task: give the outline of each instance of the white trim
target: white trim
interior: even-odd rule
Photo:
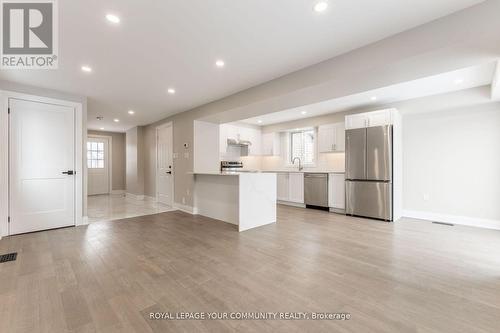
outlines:
[[[126,198],[134,199],[135,200],[142,201],[146,198],[145,197],[144,195],[138,195],[126,192],[128,193],[125,194]]]
[[[9,91],[0,91],[0,190],[0,237],[8,235],[9,186],[8,188],[9,175],[8,171],[9,165],[8,147],[9,139],[9,132],[8,128],[9,124],[8,111],[10,98],[35,102],[59,105],[75,108],[75,169],[76,173],[75,182],[75,226],[84,225],[83,212],[83,195],[85,190],[84,181],[84,172],[87,170],[83,164],[85,160],[83,157],[83,144],[87,141],[83,134],[83,127],[84,119],[82,103],[75,102]]]
[[[108,165],[107,163],[108,169],[108,190],[107,194],[111,194],[113,190],[112,177],[112,172],[113,168],[112,161],[112,155],[113,151],[112,149],[113,145],[112,140],[112,136],[108,135],[87,134],[87,138],[106,138],[108,141]],[[85,151],[86,155],[87,151]]]
[[[79,225],[87,225],[89,224],[89,220],[88,216],[83,216],[82,219],[82,223]]]
[[[112,190],[110,194],[113,195],[125,195],[126,193],[126,191],[124,190]]]
[[[490,229],[500,230],[500,220],[484,219],[471,217],[442,214],[430,212],[421,211],[403,210],[403,216],[405,217],[424,220],[456,224]]]
[[[174,202],[173,207],[174,208],[181,211],[194,215],[197,215],[198,213],[198,209],[195,207],[190,206]]]
[[[158,130],[167,127],[171,127],[172,131],[172,142],[170,143],[172,155],[172,184],[171,188],[172,202],[172,206],[176,205],[174,201],[175,199],[175,171],[173,157],[173,139],[174,135],[173,130],[173,122],[170,121],[164,124],[160,125],[155,128],[155,202],[159,202],[158,197],[158,141]]]
[[[306,208],[306,205],[302,203],[298,203],[287,201],[277,200],[277,204],[285,205],[290,206],[302,208]]]

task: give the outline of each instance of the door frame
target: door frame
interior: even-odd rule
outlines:
[[[75,113],[75,150],[75,169],[76,173],[75,182],[75,206],[75,226],[84,225],[88,223],[83,214],[84,201],[83,200],[86,195],[86,169],[86,158],[83,158],[83,146],[86,145],[86,136],[83,135],[83,129],[86,122],[82,103],[63,100],[10,91],[0,90],[0,238],[9,235],[9,222],[8,222],[10,202],[9,196],[10,192],[9,165],[10,162],[9,157],[10,133],[9,126],[10,124],[8,112],[10,99],[16,99],[35,102],[60,105],[73,108]]]
[[[159,202],[158,191],[158,182],[159,184],[158,175],[158,131],[164,128],[171,127],[172,131],[172,141],[170,144],[172,155],[172,183],[171,187],[172,199],[172,208],[175,203],[175,197],[174,193],[175,185],[175,169],[173,161],[174,157],[173,148],[173,124],[171,121],[164,124],[160,125],[155,128],[155,202]]]
[[[108,153],[107,151],[108,162],[107,167],[108,165],[108,194],[112,194],[113,189],[112,186],[112,136],[108,135],[87,134],[87,138],[106,138],[108,141]],[[86,151],[87,147],[85,147],[85,154],[88,152]]]

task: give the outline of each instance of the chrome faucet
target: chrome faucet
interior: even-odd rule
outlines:
[[[292,160],[292,164],[295,164],[295,160],[298,159],[299,163],[299,165],[298,170],[301,171],[302,171],[303,168],[301,164],[301,159],[298,157],[294,157]]]

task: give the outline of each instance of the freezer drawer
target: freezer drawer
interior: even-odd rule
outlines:
[[[328,207],[328,174],[310,174],[306,173],[304,176],[304,194],[305,204],[308,205],[322,207]]]
[[[384,182],[356,181],[346,181],[346,214],[392,221],[392,183]]]

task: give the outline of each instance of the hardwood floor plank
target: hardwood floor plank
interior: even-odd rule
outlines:
[[[109,222],[93,223],[87,227],[67,228],[4,238],[0,242],[0,249],[19,252],[16,262],[0,264],[0,315],[11,320],[0,322],[0,332],[304,332],[497,332],[500,325],[500,232],[466,227],[443,227],[426,222],[407,219],[392,224],[279,205],[277,224],[238,233],[233,225],[177,211]],[[344,321],[271,320],[266,321],[240,320],[150,320],[150,312],[226,312],[349,312],[352,319]]]

